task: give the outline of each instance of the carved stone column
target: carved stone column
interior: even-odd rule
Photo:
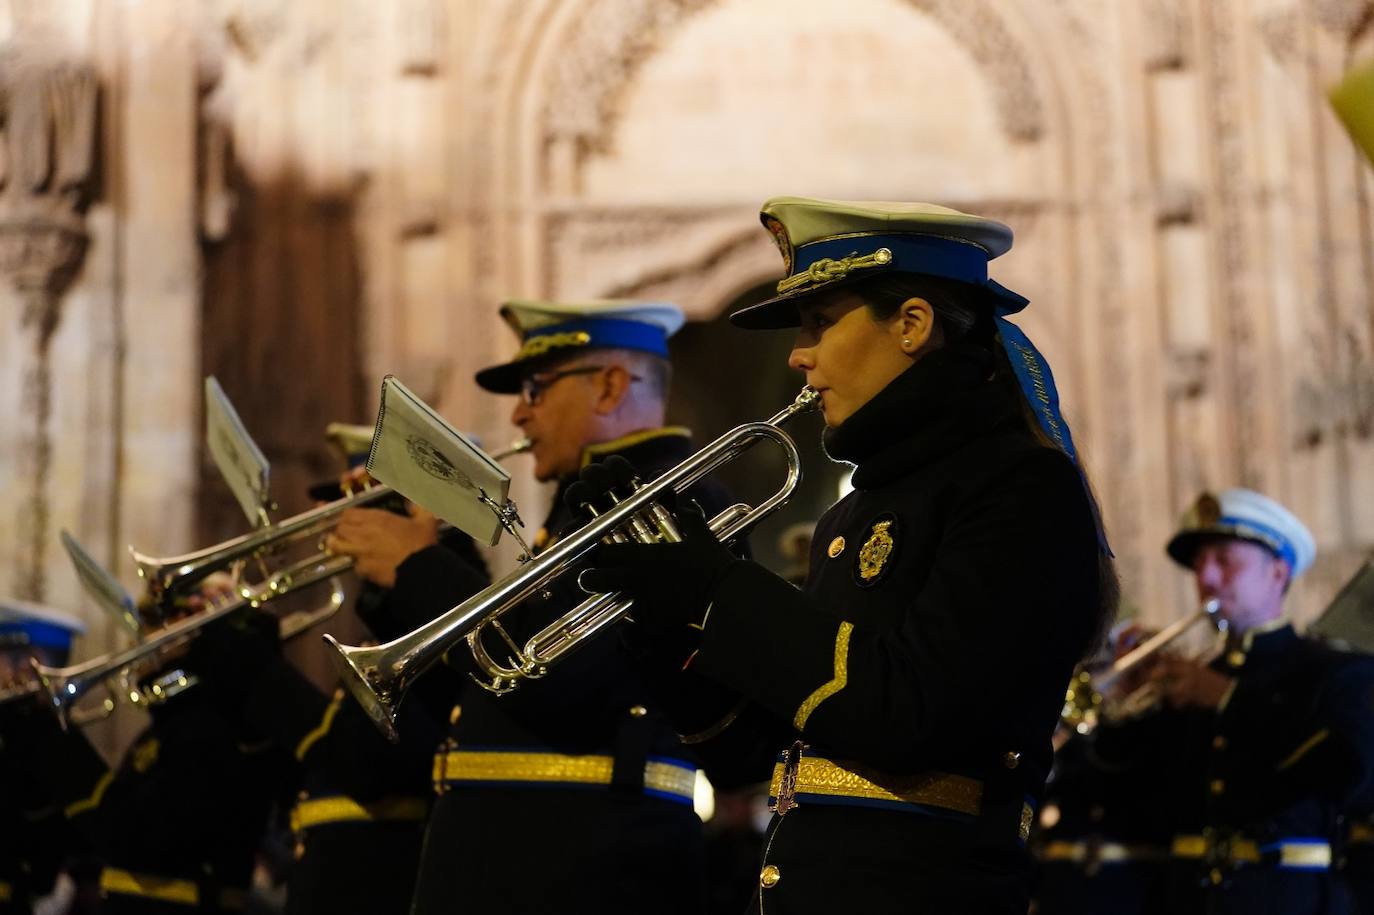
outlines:
[[[18,307],[18,322],[8,315],[7,327],[19,326],[22,397],[15,419],[20,423],[17,480],[21,491],[15,523],[20,549],[14,554],[13,586],[17,597],[34,600],[44,599],[44,556],[53,537],[48,521],[48,469],[51,464],[52,387],[48,347],[61,320],[62,297],[83,261],[88,239],[83,216],[93,164],[98,85],[92,69],[28,47],[0,49],[0,231],[0,280]]]

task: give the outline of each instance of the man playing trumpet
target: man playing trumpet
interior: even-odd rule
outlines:
[[[1228,636],[1222,653],[1213,660],[1160,656],[1148,675],[1166,706],[1138,720],[1099,728],[1093,749],[1106,764],[1130,768],[1162,802],[1172,829],[1165,903],[1158,911],[1172,913],[1331,913],[1348,911],[1345,887],[1338,873],[1341,821],[1345,807],[1374,776],[1374,658],[1337,651],[1299,636],[1284,614],[1284,599],[1292,580],[1312,564],[1316,546],[1306,527],[1287,509],[1255,491],[1234,489],[1198,497],[1167,547],[1170,557],[1193,574],[1200,603],[1218,600]]]
[[[654,704],[617,638],[601,638],[580,649],[553,677],[528,683],[510,695],[497,697],[467,679],[466,650],[451,651],[447,660],[463,672],[462,689],[450,713],[449,739],[434,759],[436,802],[426,837],[413,911],[418,914],[496,908],[505,913],[688,913],[701,911],[702,830],[692,807],[695,764]],[[549,515],[532,544],[536,553],[552,544],[577,519],[561,497],[580,469],[614,454],[628,458],[647,482],[695,452],[687,430],[663,425],[670,373],[667,340],[684,323],[681,311],[669,304],[628,302],[571,303],[511,301],[500,311],[521,342],[515,358],[477,373],[477,384],[493,393],[519,395],[510,419],[529,440],[536,479],[560,484]],[[434,546],[432,517],[420,511],[407,518],[360,510],[345,514],[328,547],[354,557],[359,574],[393,589],[388,606],[415,627],[468,597],[452,587],[462,571],[454,556]],[[500,623],[518,644],[587,597],[569,579],[507,614]],[[695,494],[712,512],[728,505],[723,490],[708,481],[695,487]]]

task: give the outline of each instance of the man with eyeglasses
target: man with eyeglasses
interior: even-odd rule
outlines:
[[[699,913],[702,909],[702,836],[693,805],[696,763],[656,707],[627,649],[613,632],[591,640],[542,678],[499,697],[472,681],[468,651],[452,652],[447,661],[464,676],[450,715],[449,737],[435,757],[434,778],[438,797],[427,831],[413,911],[417,915],[492,907],[511,913]],[[670,375],[667,340],[684,323],[675,305],[621,301],[580,303],[510,301],[500,311],[521,342],[514,359],[478,372],[476,382],[491,393],[519,395],[510,419],[530,441],[536,479],[559,484],[549,515],[532,544],[537,554],[576,524],[563,494],[581,468],[615,454],[626,458],[647,482],[694,453],[687,429],[663,426]],[[392,549],[402,560],[358,563],[364,574],[393,589],[389,605],[421,622],[467,596],[453,587],[462,571],[454,554],[432,544],[431,534],[411,536],[405,519],[392,515],[386,523],[398,529]],[[586,598],[570,579],[501,618],[503,627],[517,645]],[[722,488],[707,481],[691,492],[710,514],[731,503]],[[494,658],[508,655],[497,635],[486,645]]]

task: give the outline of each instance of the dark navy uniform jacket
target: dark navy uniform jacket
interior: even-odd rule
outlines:
[[[213,699],[205,685],[197,685],[152,708],[152,723],[135,741],[117,767],[109,770],[79,731],[47,734],[45,749],[53,790],[63,798],[65,814],[72,828],[80,832],[105,866],[100,882],[106,890],[102,913],[218,912],[242,909],[269,812],[284,783],[287,762],[257,735],[251,735]]]
[[[1339,913],[1349,911],[1343,880],[1332,869],[1302,870],[1278,867],[1281,844],[1332,843],[1338,859],[1345,810],[1374,777],[1374,658],[1343,652],[1299,637],[1290,626],[1249,634],[1214,661],[1213,668],[1236,678],[1237,685],[1219,713],[1194,709],[1162,710],[1134,723],[1098,729],[1097,754],[1161,786],[1176,836],[1212,835],[1219,839],[1242,838],[1256,843],[1266,855],[1259,865],[1237,865],[1213,850],[1212,858],[1177,859],[1173,864],[1168,913]]]
[[[466,645],[449,652],[448,660],[465,679],[450,729],[451,747],[458,750],[604,755],[614,758],[611,786],[464,784],[452,786],[438,798],[426,840],[415,904],[416,915],[495,907],[506,913],[696,913],[702,911],[702,843],[700,823],[689,802],[645,794],[646,759],[676,760],[691,768],[694,760],[660,712],[617,634],[605,632],[555,665],[545,679],[526,683],[509,695],[496,697],[466,679],[471,667]],[[671,428],[645,431],[587,449],[583,463],[620,453],[649,481],[691,455],[695,450],[685,430]],[[452,606],[465,597],[447,586],[456,576],[452,555],[431,548],[411,556],[399,569],[393,605],[408,601],[412,607]],[[549,600],[531,600],[502,619],[519,644],[585,597],[570,580],[560,582]],[[561,484],[536,547],[578,522],[562,501],[568,479]],[[709,515],[726,507],[726,494],[708,480],[692,490]]]
[[[825,513],[816,531],[808,580],[802,593],[753,563],[736,563],[719,584],[696,658],[676,687],[659,682],[676,721],[720,767],[752,761],[754,777],[765,776],[757,749],[773,754],[800,740],[799,753],[843,762],[829,773],[840,784],[856,771],[934,803],[889,802],[797,793],[795,806],[773,822],[765,841],[757,908],[765,912],[1023,913],[1028,901],[1029,863],[1022,841],[1051,763],[1051,737],[1074,662],[1084,653],[1097,624],[1099,565],[1095,523],[1080,476],[1067,457],[1032,437],[1012,387],[991,381],[992,357],[975,347],[959,345],[925,356],[826,438],[831,456],[856,463],[853,492]]]
[[[446,714],[448,693],[439,701],[429,695],[445,684],[426,682],[400,711],[400,739],[394,746],[377,729],[355,701],[340,689],[327,698],[275,650],[264,663],[242,674],[242,715],[297,762],[297,789],[290,817],[296,836],[296,860],[287,882],[287,915],[357,911],[400,915],[409,911],[425,825],[432,797],[430,774],[434,749],[444,733],[438,715]],[[454,590],[472,592],[489,583],[485,568],[469,537],[457,531],[444,532],[439,547],[464,557]],[[360,618],[383,643],[403,634],[386,611],[390,593],[368,584],[362,588],[356,607]]]
[[[37,753],[39,736],[53,715],[36,700],[31,702],[13,701],[0,705],[0,915],[23,915],[31,910],[32,899],[50,892],[65,855],[75,852],[63,819],[61,806],[40,774],[44,761]]]

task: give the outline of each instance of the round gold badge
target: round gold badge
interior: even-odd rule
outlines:
[[[837,536],[830,542],[827,553],[830,558],[836,558],[842,554],[846,545],[845,540],[843,536]]]

